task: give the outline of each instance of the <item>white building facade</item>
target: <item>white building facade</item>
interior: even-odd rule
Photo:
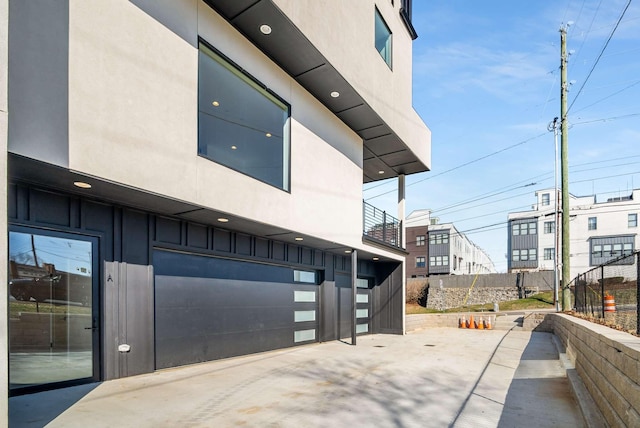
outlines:
[[[580,197],[570,195],[570,277],[572,278],[596,266],[624,255],[631,254],[638,246],[638,216],[640,212],[640,190],[634,190],[625,196],[609,198],[599,203],[595,195]],[[508,217],[508,260],[509,272],[544,270],[553,270],[557,250],[559,266],[561,262],[561,218],[556,223],[556,211],[554,197],[555,189],[545,189],[536,192],[536,202],[530,211],[510,213]],[[558,212],[561,206],[558,195]]]
[[[1,247],[10,249],[0,280],[10,285],[0,328],[10,362],[3,379],[12,395],[146,373],[159,369],[340,338],[356,334],[404,333],[404,249],[363,234],[362,183],[419,173],[430,169],[430,131],[412,107],[412,41],[417,36],[411,22],[411,1],[218,0],[2,1],[8,59],[0,61],[8,92],[1,105],[0,126],[7,162],[5,223]],[[29,359],[43,352],[57,357],[35,370]],[[357,320],[344,316],[353,303],[357,308]],[[72,370],[63,366],[70,358],[75,362]]]

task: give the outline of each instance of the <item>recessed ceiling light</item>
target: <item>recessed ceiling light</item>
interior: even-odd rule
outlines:
[[[379,174],[381,175],[385,173],[385,171],[383,170],[379,170],[378,173]]]
[[[223,217],[219,218],[218,217],[217,221],[222,223],[226,223],[230,221],[229,220],[228,218],[221,218]]]
[[[379,259],[379,257],[373,257],[374,262],[375,261],[378,261]]]
[[[232,150],[236,150],[237,148],[237,146],[233,145],[231,147]]]
[[[217,107],[221,104],[217,101],[213,101],[212,104],[213,106]]]
[[[269,25],[265,24],[263,24],[259,27],[260,29],[260,30],[263,34],[267,35],[271,34],[272,30],[272,29]]]
[[[272,134],[270,133],[266,133],[266,135],[265,133],[266,137],[270,138],[271,136],[272,138]]]
[[[89,189],[93,186],[90,184],[85,182],[77,181],[73,183],[75,186],[83,189]]]
[[[350,253],[353,251],[351,250],[345,250],[345,253]]]
[[[305,239],[302,237],[295,237],[295,239],[294,237],[295,241],[302,241]]]
[[[340,93],[336,91],[334,91],[330,93],[330,96],[334,98],[336,98],[340,96]]]

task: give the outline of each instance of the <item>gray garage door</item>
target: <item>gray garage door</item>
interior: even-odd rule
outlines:
[[[317,273],[287,267],[156,250],[153,255],[155,278],[155,321],[156,369],[165,368],[276,349],[317,341],[318,333],[318,298]]]

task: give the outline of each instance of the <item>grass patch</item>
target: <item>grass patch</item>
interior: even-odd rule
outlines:
[[[509,301],[499,302],[500,311],[519,310],[551,309],[554,308],[554,301],[553,290],[548,292],[538,293],[527,298]],[[406,314],[452,313],[463,312],[493,312],[493,303],[479,305],[470,305],[463,307],[451,308],[443,311],[434,309],[428,309],[415,304],[406,304]]]

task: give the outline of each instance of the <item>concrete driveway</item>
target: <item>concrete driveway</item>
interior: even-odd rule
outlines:
[[[487,331],[434,328],[402,336],[378,335],[359,337],[355,347],[339,341],[300,347],[161,371],[146,375],[19,397],[10,398],[10,421],[12,427],[234,427],[240,426],[263,427],[512,427],[583,426],[582,418],[573,399],[550,334],[510,330]]]

